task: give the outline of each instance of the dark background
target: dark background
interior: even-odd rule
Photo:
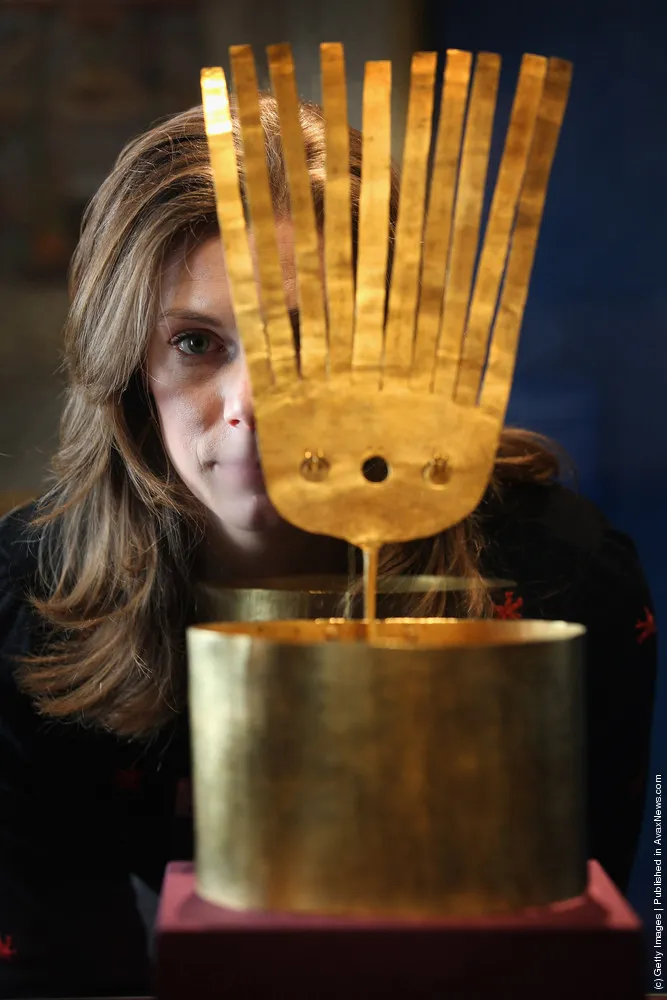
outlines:
[[[436,46],[500,52],[503,57],[502,95],[508,108],[522,52],[529,51],[571,59],[574,63],[573,85],[551,181],[524,325],[509,420],[553,435],[577,461],[581,489],[594,499],[617,526],[629,532],[637,544],[657,605],[658,628],[667,616],[666,531],[667,461],[667,250],[667,5],[649,0],[585,0],[581,2],[469,0],[432,6],[430,29]],[[655,793],[650,780],[641,847],[628,896],[650,930],[654,924],[652,886]],[[663,646],[653,736],[653,774],[667,771],[667,696]]]
[[[110,167],[124,141],[158,117],[199,102],[199,67],[224,61],[227,45],[247,41],[256,46],[287,40],[293,44],[302,96],[318,99],[318,42],[343,40],[349,61],[351,119],[356,125],[363,59],[390,58],[394,61],[397,111],[403,110],[410,52],[417,48],[491,50],[503,56],[498,135],[504,128],[522,52],[530,51],[574,60],[574,83],[554,167],[524,326],[509,421],[552,434],[570,453],[578,465],[580,485],[637,544],[655,596],[659,625],[667,615],[664,506],[666,488],[667,310],[665,235],[667,231],[667,4],[653,0],[430,0],[341,0],[328,6],[285,0],[256,0],[234,5],[224,0],[39,0],[0,0],[0,377],[0,505],[37,492],[55,436],[60,402],[59,337],[66,306],[65,272],[83,206]],[[632,881],[630,901],[652,927],[652,808],[646,811],[642,847]],[[667,772],[667,696],[663,655],[654,730],[653,772]]]

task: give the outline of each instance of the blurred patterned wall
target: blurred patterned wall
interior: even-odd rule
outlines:
[[[124,142],[159,117],[199,101],[198,79],[203,50],[201,5],[191,0],[145,0],[141,2],[4,2],[0,3],[0,308],[4,326],[0,338],[0,510],[22,494],[38,491],[47,459],[56,439],[62,385],[58,373],[60,332],[66,309],[66,269],[76,240],[83,208],[109,169]]]
[[[66,271],[85,204],[105,176],[125,141],[160,117],[200,102],[199,71],[202,65],[227,64],[226,53],[230,44],[251,43],[255,49],[261,76],[264,67],[263,46],[288,40],[293,47],[301,96],[319,100],[319,42],[344,41],[350,82],[350,119],[359,125],[363,64],[366,59],[388,58],[394,61],[394,152],[399,155],[411,52],[420,46],[422,0],[397,0],[389,6],[382,0],[340,0],[336,4],[306,6],[298,0],[253,0],[234,4],[221,0],[0,0],[0,313],[5,324],[0,339],[0,512],[18,499],[38,492],[56,439],[63,384],[58,373],[60,333],[66,310]]]

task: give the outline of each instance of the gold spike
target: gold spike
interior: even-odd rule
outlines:
[[[415,330],[426,203],[426,181],[432,125],[434,89],[437,53],[415,53],[412,61],[411,82],[394,253],[392,282],[390,287],[388,318],[385,339],[383,381],[395,376],[404,377],[409,373],[412,361],[413,343],[406,335],[406,329]]]
[[[326,132],[326,177],[324,239],[326,286],[328,309],[330,370],[332,374],[349,373],[351,364],[354,315],[354,289],[350,186],[350,151],[344,54],[342,44],[325,44],[321,46],[322,93]]]
[[[507,408],[514,370],[520,329],[522,322],[549,179],[571,84],[572,64],[564,60],[550,58],[534,137],[519,204],[513,241],[491,343],[487,370],[482,387],[480,405],[503,420]]]
[[[244,148],[244,164],[249,211],[256,250],[256,261],[259,278],[260,294],[268,341],[270,361],[276,385],[297,376],[296,351],[292,327],[286,307],[283,274],[276,239],[276,229],[266,159],[264,132],[261,122],[256,68],[251,46],[230,47],[230,57]]]
[[[438,343],[433,383],[436,391],[449,395],[453,392],[469,304],[474,264],[478,248],[480,221],[484,195],[500,68],[500,58],[495,54],[481,53],[478,57],[475,69],[465,131],[456,198],[448,275],[445,292],[442,321]]]
[[[242,338],[253,388],[258,392],[266,391],[272,384],[265,331],[259,304],[240,191],[226,78],[221,68],[215,67],[201,70],[201,82],[205,122],[215,186],[216,206],[235,315]]]
[[[432,381],[437,341],[441,318],[451,230],[465,114],[469,91],[472,59],[470,53],[456,50],[447,50],[440,112],[425,232],[420,300],[410,383],[413,388],[425,391],[429,389]]]
[[[387,62],[368,62],[365,67],[362,128],[363,134],[361,191],[360,197],[357,278],[352,365],[355,379],[360,376],[371,384],[379,384],[383,350],[385,305],[387,293],[387,269],[389,242],[391,103],[391,64]]]
[[[510,246],[517,206],[532,142],[547,69],[547,59],[533,55],[524,55],[501,163],[492,201],[474,288],[455,393],[455,397],[460,403],[474,404],[477,399],[502,277]]]
[[[321,378],[326,375],[328,354],[321,254],[310,185],[310,180],[306,165],[303,135],[299,119],[297,89],[291,49],[288,45],[271,45],[267,50],[272,85],[279,108],[282,140],[290,190],[291,217],[294,228],[295,251],[300,319],[300,365],[302,378]]]

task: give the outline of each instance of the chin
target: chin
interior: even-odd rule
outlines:
[[[258,531],[270,529],[282,524],[283,520],[271,503],[268,496],[264,491],[239,499],[232,505],[218,505],[214,511],[221,523],[237,530]]]

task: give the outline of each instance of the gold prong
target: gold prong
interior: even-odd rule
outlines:
[[[408,376],[412,360],[413,337],[415,329],[426,202],[426,182],[432,126],[435,74],[437,63],[437,52],[424,52],[413,55],[411,71],[411,82],[403,160],[398,217],[397,222],[385,342],[383,381],[393,378],[404,379]]]
[[[323,108],[325,117],[326,141],[326,172],[324,232],[325,265],[328,317],[330,369],[332,374],[349,373],[351,365],[354,315],[354,289],[350,186],[350,152],[344,53],[340,43],[325,43],[320,46],[321,60]]]
[[[260,309],[253,265],[239,186],[236,156],[233,141],[232,121],[225,75],[221,68],[214,67],[201,70],[201,85],[205,122],[215,189],[217,215],[220,228],[235,315],[243,340],[253,391],[266,391],[273,385],[265,329]]]
[[[433,383],[435,391],[450,397],[453,393],[460,358],[463,336],[469,305],[473,271],[479,240],[479,232],[500,69],[500,56],[490,53],[482,53],[477,58],[466,124],[456,198],[450,256]]]
[[[447,50],[443,86],[425,232],[419,309],[410,384],[414,389],[428,390],[432,382],[437,340],[441,318],[457,178],[465,113],[469,92],[472,58],[470,52]]]
[[[292,54],[289,44],[271,45],[267,50],[272,85],[279,109],[282,140],[290,190],[291,218],[294,228],[294,237],[300,320],[300,367],[303,378],[320,378],[326,376],[328,364],[327,338],[321,254],[298,107],[298,96]]]
[[[356,299],[352,363],[354,375],[378,384],[383,351],[384,313],[387,291],[387,271],[389,239],[391,104],[391,63],[386,61],[366,63],[364,79],[362,125],[363,138],[358,247]]]
[[[456,401],[464,405],[474,405],[477,399],[488,348],[490,334],[501,282],[510,247],[515,216],[535,128],[547,67],[547,60],[543,57],[526,54],[523,58],[497,181],[494,192],[475,281],[455,392]]]
[[[515,229],[490,347],[488,363],[481,392],[480,405],[491,413],[503,417],[508,404],[516,358],[518,338],[523,316],[546,196],[547,187],[571,84],[572,64],[564,60],[549,59],[543,93],[517,214]]]
[[[249,45],[230,47],[230,59],[238,107],[244,151],[244,168],[251,229],[255,244],[260,300],[265,321],[271,365],[276,384],[295,378],[297,374],[296,348],[291,324],[286,308],[283,276],[277,244],[275,218],[269,183],[263,127],[261,123],[257,76],[253,52]]]

